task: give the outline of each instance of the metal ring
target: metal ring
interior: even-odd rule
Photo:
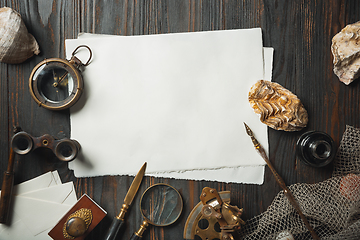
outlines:
[[[86,45],[80,45],[76,48],[75,49],[72,54],[72,56],[74,56],[76,52],[79,48],[84,47],[88,49],[90,53],[90,55],[88,61],[84,64],[82,65],[86,66],[90,64],[89,63],[92,57],[92,52],[90,48]]]

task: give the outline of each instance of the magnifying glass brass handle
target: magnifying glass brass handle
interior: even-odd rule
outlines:
[[[116,217],[115,216],[110,226],[106,235],[105,236],[104,240],[115,240],[116,236],[117,236],[118,232],[123,224],[124,223],[123,219],[120,219]]]
[[[143,221],[143,222],[138,231],[134,233],[130,239],[131,240],[138,240],[142,239],[142,236],[146,229],[149,225],[150,224],[146,221]]]

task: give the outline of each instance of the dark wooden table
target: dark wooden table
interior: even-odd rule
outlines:
[[[270,160],[288,185],[301,182],[315,183],[331,177],[333,167],[312,168],[295,159],[295,145],[299,136],[306,131],[317,130],[329,133],[338,145],[347,124],[360,128],[359,116],[360,88],[359,80],[347,86],[340,82],[333,72],[332,56],[330,48],[332,37],[346,25],[360,20],[360,2],[355,0],[322,0],[318,1],[258,0],[239,1],[233,0],[140,0],[136,1],[124,0],[0,0],[0,7],[11,7],[20,13],[30,33],[34,35],[40,46],[41,54],[17,65],[0,63],[0,180],[7,166],[10,140],[13,126],[19,126],[33,136],[40,136],[46,133],[60,137],[70,137],[69,110],[51,111],[37,106],[30,96],[28,85],[28,78],[33,67],[44,58],[65,57],[64,39],[76,38],[79,32],[86,32],[102,34],[137,35],[231,29],[262,27],[264,46],[274,47],[273,81],[277,82],[293,92],[300,98],[309,114],[309,125],[300,132],[286,132],[269,129]],[[15,183],[18,184],[51,170],[58,170],[63,182],[74,181],[78,198],[85,192],[104,208],[109,214],[86,239],[100,239],[107,229],[112,217],[119,213],[124,197],[134,177],[122,176],[108,176],[89,178],[75,178],[73,172],[69,170],[66,163],[61,162],[49,151],[39,149],[25,156],[15,156]],[[207,186],[215,188],[219,191],[231,190],[231,203],[245,209],[243,218],[247,220],[265,211],[277,193],[281,190],[270,171],[266,168],[264,185],[234,184],[206,181],[192,181],[145,177],[140,189],[140,193],[153,183],[162,182],[169,183],[180,191],[184,200],[184,211],[178,222],[166,228],[150,228],[144,239],[182,239],[184,224],[189,213],[198,202],[201,189]],[[138,205],[141,194],[137,194],[133,204],[127,213],[125,230],[117,239],[128,239],[142,221]]]

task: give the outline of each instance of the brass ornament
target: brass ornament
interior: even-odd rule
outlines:
[[[91,209],[81,208],[69,216],[63,227],[63,236],[67,239],[74,239],[79,236],[83,235],[89,227],[93,218]]]
[[[200,239],[205,240],[210,239],[233,240],[237,233],[245,223],[241,218],[243,210],[235,206],[230,205],[230,191],[217,192],[214,188],[205,187],[202,191],[200,198],[201,202],[196,205],[189,215],[185,225],[183,237],[185,239]]]
[[[199,219],[198,220],[198,224],[196,224],[194,232],[196,236],[200,237],[202,239],[221,239],[221,232],[219,227],[218,220],[216,217],[208,216],[201,215]],[[207,224],[207,226],[206,228],[202,226],[202,222],[203,224]]]

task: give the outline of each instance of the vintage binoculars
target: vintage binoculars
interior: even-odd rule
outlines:
[[[40,137],[34,137],[27,133],[23,131],[16,133],[13,137],[11,141],[11,145],[14,152],[21,155],[24,155],[37,148],[41,147],[45,147],[51,149],[58,159],[62,161],[72,161],[77,155],[80,148],[80,144],[75,140],[70,139],[66,138],[59,140],[48,134],[46,134]]]

